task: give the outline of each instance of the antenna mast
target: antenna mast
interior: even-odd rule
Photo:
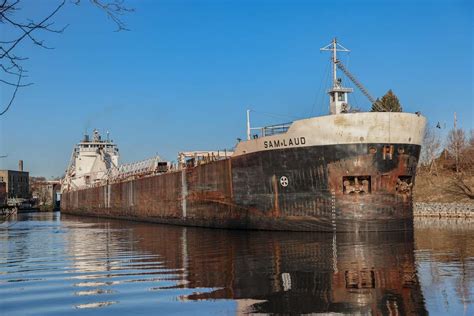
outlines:
[[[331,43],[324,47],[319,50],[324,51],[331,51],[332,53],[333,74],[333,88],[335,88],[339,86],[337,76],[337,66],[338,62],[337,57],[337,51],[346,52],[350,52],[350,50],[349,50],[337,42],[337,38],[334,38]]]
[[[353,89],[343,87],[340,80],[337,76],[337,70],[339,61],[337,59],[337,52],[351,52],[349,50],[337,42],[337,38],[334,38],[331,43],[324,47],[319,50],[324,51],[328,51],[332,52],[332,56],[331,60],[333,68],[333,83],[332,87],[328,92],[330,99],[330,114],[336,114],[345,113],[349,111],[348,98],[347,94],[353,92]]]
[[[250,140],[251,139],[251,135],[250,118],[250,109],[247,109],[247,113],[246,111],[247,117],[247,140]]]

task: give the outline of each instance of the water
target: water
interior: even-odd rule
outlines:
[[[0,315],[110,315],[127,314],[188,315],[293,314],[326,313],[403,315],[407,314],[462,315],[474,315],[474,223],[466,221],[427,220],[417,221],[415,233],[351,234],[330,234],[215,230],[71,216],[57,213],[26,213],[0,226]]]

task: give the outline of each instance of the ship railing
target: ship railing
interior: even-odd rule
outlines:
[[[283,123],[261,127],[255,127],[251,128],[252,131],[256,131],[257,133],[250,136],[255,139],[256,138],[275,135],[286,133],[293,122],[286,122],[288,123]]]
[[[292,123],[293,122],[289,122],[287,123],[279,124],[267,126],[263,127],[263,132],[262,130],[263,136],[268,136],[280,134],[285,133],[287,132]]]
[[[99,148],[87,148],[81,147],[79,148],[78,148],[77,152],[97,152],[97,149]]]
[[[122,165],[117,168],[110,169],[107,174],[101,182],[112,182],[123,181],[129,179],[154,175],[167,172],[172,168],[172,164],[170,162],[164,161],[158,156],[152,158],[141,161],[136,162]]]
[[[117,149],[114,147],[80,147],[75,151],[78,152],[97,152],[99,149],[105,152],[109,153],[113,153],[117,152]]]

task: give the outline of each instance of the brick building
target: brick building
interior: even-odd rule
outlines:
[[[0,182],[0,207],[6,205],[6,198],[7,200],[6,193],[6,183],[1,181]]]
[[[22,198],[26,199],[30,198],[29,187],[29,172],[23,171],[23,161],[20,161],[19,166],[19,170],[0,170],[0,182],[4,182],[5,184],[7,196],[9,198]]]

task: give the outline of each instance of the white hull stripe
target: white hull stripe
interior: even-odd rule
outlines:
[[[415,114],[406,113],[373,112],[351,113],[318,117],[295,121],[290,127],[286,133],[249,140],[241,142],[237,145],[233,157],[254,152],[287,148],[344,144],[380,143],[385,144],[404,144],[421,145],[423,139],[426,122],[426,118]]]

